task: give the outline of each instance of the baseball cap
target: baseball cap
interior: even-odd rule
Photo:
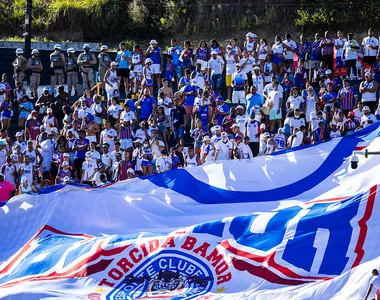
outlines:
[[[142,139],[138,139],[134,141],[134,143],[138,143],[142,144],[143,143]]]
[[[336,126],[339,124],[334,120],[330,122],[330,126]]]
[[[241,67],[241,64],[240,63],[236,63],[235,67],[236,66],[237,67]]]
[[[113,62],[112,61],[111,66],[117,66],[119,64],[117,62]]]
[[[227,45],[226,48],[232,49],[232,46],[231,45]]]
[[[368,106],[364,106],[363,109],[363,111],[370,111],[370,108]]]
[[[130,173],[135,174],[135,172],[132,168],[128,168],[127,171],[127,173]]]
[[[152,63],[154,62],[149,58],[147,60],[146,58],[145,64]]]
[[[201,68],[201,71],[205,71],[206,69],[203,65]]]
[[[236,123],[234,123],[231,127],[231,128],[235,128],[235,127],[239,128],[239,125]]]
[[[102,45],[101,47],[101,51],[103,50],[107,50],[110,48],[106,45]]]
[[[73,48],[68,48],[67,51],[69,53],[75,53],[75,49]]]
[[[332,74],[332,72],[329,68],[328,70],[326,70],[325,74],[327,75]]]
[[[54,47],[54,49],[58,49],[61,50],[61,45],[59,44],[55,44]]]
[[[104,167],[105,166],[102,162],[98,164],[98,168]]]
[[[26,176],[23,176],[21,179],[21,183],[23,183],[27,181],[28,180]],[[0,176],[3,176],[1,173]]]
[[[365,73],[365,76],[372,76],[372,73],[368,71]]]
[[[243,109],[245,108],[241,105],[239,105],[235,108],[238,109]]]
[[[70,157],[69,153],[65,153],[64,152],[63,157]]]
[[[217,125],[215,126],[214,127],[215,132],[217,130],[221,130],[221,127],[219,125]]]
[[[165,143],[163,141],[159,140],[159,146],[164,147],[165,147]]]
[[[213,50],[212,52],[211,50],[211,55],[217,55],[219,53],[215,50]]]
[[[355,113],[352,111],[351,111],[348,113],[348,117],[355,117]]]
[[[255,36],[252,32],[248,32],[246,35],[246,37],[255,37]]]
[[[86,157],[91,157],[92,154],[91,151],[87,151],[85,154]]]
[[[24,135],[20,132],[17,132],[15,136],[18,137]]]
[[[256,66],[252,69],[255,70],[260,70],[260,67],[258,66]]]
[[[57,128],[53,127],[51,130],[52,134],[53,133],[59,134],[59,132]]]
[[[204,136],[203,139],[203,141],[210,141],[210,137],[208,136]]]
[[[260,129],[266,129],[266,126],[263,122],[260,126]]]
[[[52,113],[53,112],[52,108],[48,108],[47,111],[47,113]]]
[[[284,132],[284,128],[280,127],[278,130],[278,132]]]
[[[90,45],[88,44],[84,44],[83,47],[83,49],[91,49]]]
[[[69,163],[66,161],[65,160],[62,164],[62,166],[69,166]]]
[[[221,136],[224,137],[228,137],[228,134],[226,132],[222,132]]]
[[[32,110],[31,114],[33,115],[34,114],[38,114],[38,112],[36,110]]]
[[[157,41],[153,39],[153,40],[150,41],[150,44],[157,44]]]

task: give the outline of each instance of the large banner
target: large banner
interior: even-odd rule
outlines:
[[[374,125],[353,135],[318,145],[245,161],[233,161],[202,166],[114,184],[106,187],[94,189],[71,185],[53,187],[38,195],[23,195],[16,197],[0,208],[1,231],[0,272],[0,298],[7,299],[207,299],[361,299],[365,296],[372,269],[380,267],[378,234],[380,226],[380,209],[378,191],[380,169],[378,156],[365,157],[358,152],[359,168],[351,169],[349,158],[354,151],[374,151],[380,148],[379,127]]]

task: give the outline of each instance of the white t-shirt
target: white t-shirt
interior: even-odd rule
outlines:
[[[109,106],[108,111],[111,116],[116,119],[120,118],[119,117],[119,111],[123,110],[122,109],[120,105],[118,104],[114,105]]]
[[[256,62],[255,59],[251,56],[247,57],[249,58],[244,58],[240,59],[240,62],[239,62],[242,67],[242,72],[247,73],[252,72],[253,65],[257,63]],[[243,66],[244,63],[246,63],[244,67]]]
[[[265,85],[263,92],[263,94],[268,95],[270,91],[274,90],[272,83],[267,83],[269,84]],[[281,96],[282,99],[283,96],[283,88],[281,84],[279,84],[278,87],[278,91]]]
[[[370,49],[369,46],[376,47],[380,46],[378,40],[374,37],[365,37],[362,42],[362,44],[364,52],[364,56],[376,56],[377,54],[378,49]]]
[[[169,157],[163,158],[162,156],[158,158],[157,158],[156,162],[156,166],[157,168],[160,167],[160,170],[165,172],[165,171],[169,170],[169,166],[172,162],[170,158]]]
[[[289,41],[286,40],[282,43],[284,44],[291,48],[295,50],[297,49],[297,45],[296,45],[295,41],[291,40]],[[289,50],[287,50],[287,52],[285,56],[285,59],[288,60],[293,60],[293,56],[294,52]]]
[[[375,290],[378,290],[380,287],[380,277],[378,274],[377,276],[373,276],[373,277],[370,281],[369,285],[372,286],[374,286]]]
[[[127,120],[127,119],[131,121],[132,120],[136,120],[136,116],[134,112],[132,111],[126,112],[125,110],[121,113],[120,118],[122,120]]]
[[[251,150],[249,146],[243,143],[238,144],[240,145],[235,145],[235,148],[238,153],[239,153],[240,157],[240,159],[249,159],[253,158],[252,150]]]
[[[341,133],[339,129],[335,131],[336,132],[332,131],[330,132],[330,136],[332,140],[333,139],[336,138],[341,137]]]
[[[344,44],[348,41],[344,38],[340,39],[336,39],[334,43],[335,47],[338,46],[342,46],[342,47],[336,50],[336,55],[337,57],[341,57],[343,53],[343,48]]]
[[[211,69],[211,75],[215,75],[222,74],[223,67],[224,63],[223,59],[219,56],[215,59],[211,58],[208,62],[208,68]]]
[[[345,57],[343,57],[347,60],[356,60],[357,58],[357,49],[351,48],[351,46],[359,46],[358,42],[354,40],[350,40],[345,43],[343,48],[345,51]]]
[[[21,173],[21,176],[25,176],[28,180],[28,183],[33,183],[33,165],[30,163],[27,165],[23,163],[19,167],[19,173],[22,168],[24,171],[22,175]]]
[[[302,132],[300,131],[296,133],[296,137],[293,138],[292,144],[291,148],[299,146],[302,144],[303,138],[304,137]]]
[[[244,133],[245,131],[245,124],[247,121],[248,120],[247,115],[237,115],[236,117],[235,124],[236,122],[239,126],[239,128],[240,132]]]
[[[363,111],[361,111],[357,108],[353,110],[354,114],[355,114],[355,118],[360,119],[361,119],[364,114]]]
[[[164,98],[166,99],[160,99],[158,100],[158,104],[159,106],[163,105],[164,107],[164,112],[166,116],[169,116],[170,114],[171,108],[165,106],[165,105],[169,105],[173,103],[172,99],[167,97]]]
[[[274,103],[273,104],[272,110],[277,110],[279,109],[280,101],[280,94],[278,90],[277,91],[273,90],[271,91],[270,91],[268,95],[270,100]]]
[[[245,125],[247,130],[247,134],[245,134],[249,137],[249,141],[252,142],[259,142],[258,136],[259,132],[259,126],[260,126],[259,122],[255,120],[253,123],[250,121],[248,121]]]
[[[360,126],[365,127],[374,123],[377,122],[377,118],[372,114],[367,115],[369,116],[363,115],[361,118]],[[369,121],[372,121],[372,123],[369,123]]]
[[[219,153],[218,156],[218,160],[228,160],[229,156],[229,150],[232,149],[232,142],[229,140],[226,141],[228,142],[224,142],[223,140],[220,140],[220,141],[216,143],[216,149]]]
[[[295,117],[290,120],[290,127],[293,127],[293,133],[294,131],[294,130],[299,129],[302,125],[305,126],[305,119],[303,118],[295,118]]]
[[[93,180],[94,180],[94,178],[90,179],[90,177],[94,175],[96,173],[97,169],[97,164],[92,161],[84,161],[82,165],[82,170],[84,171],[83,178],[84,181]]]
[[[101,161],[106,167],[106,169],[110,167],[111,167],[112,163],[111,153],[109,151],[107,154],[103,153],[101,156]]]
[[[107,135],[111,136],[113,138],[117,136],[117,131],[115,129],[111,128],[109,130],[105,129],[101,131],[101,136],[103,143],[105,142],[106,138]]]
[[[234,55],[227,55],[226,53],[225,57],[226,61],[226,75],[232,75],[236,70],[236,63]]]
[[[294,109],[300,109],[300,105],[305,101],[303,97],[300,95],[299,95],[296,97],[290,95],[287,101],[290,105],[290,109],[296,110]]]

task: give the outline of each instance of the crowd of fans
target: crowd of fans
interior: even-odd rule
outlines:
[[[135,44],[131,53],[122,42],[115,61],[109,57],[107,45],[103,45],[97,58],[86,43],[83,51],[77,58],[73,48],[68,48],[66,56],[58,43],[50,57],[51,88],[44,88],[42,95],[38,95],[40,77],[43,70],[38,50],[34,49],[30,58],[26,60],[22,49],[17,49],[14,67],[14,90],[4,73],[0,86],[1,135],[0,142],[0,195],[17,189],[18,193],[34,193],[52,184],[73,182],[97,186],[178,168],[192,167],[208,162],[237,159],[243,160],[307,144],[314,144],[345,135],[379,120],[380,110],[376,105],[378,84],[375,79],[380,79],[379,44],[371,29],[360,45],[349,32],[346,39],[340,30],[334,39],[327,31],[322,38],[317,34],[312,42],[307,41],[305,35],[301,35],[299,44],[293,41],[289,33],[283,38],[277,36],[272,46],[263,38],[259,40],[255,34],[248,32],[244,44],[238,46],[237,39],[231,39],[223,48],[215,39],[208,43],[202,39],[194,49],[190,41],[185,41],[182,49],[173,38],[164,60],[163,51],[153,39],[146,50]],[[97,63],[101,89],[99,94],[90,90],[94,85],[94,67]],[[82,76],[85,92],[76,102],[71,101],[72,95],[78,95],[78,76]],[[17,118],[18,131],[13,139],[9,134],[12,118]],[[26,76],[30,76],[30,95],[22,88]],[[351,80],[363,78],[358,91],[350,85]],[[120,97],[121,87],[125,92],[125,99]],[[226,89],[226,98],[221,96]]]

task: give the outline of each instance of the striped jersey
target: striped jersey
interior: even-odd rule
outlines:
[[[341,100],[341,105],[343,110],[351,110],[355,108],[355,96],[357,96],[358,95],[356,90],[353,87],[349,86],[350,87],[340,89],[338,93],[338,97],[343,100]]]

